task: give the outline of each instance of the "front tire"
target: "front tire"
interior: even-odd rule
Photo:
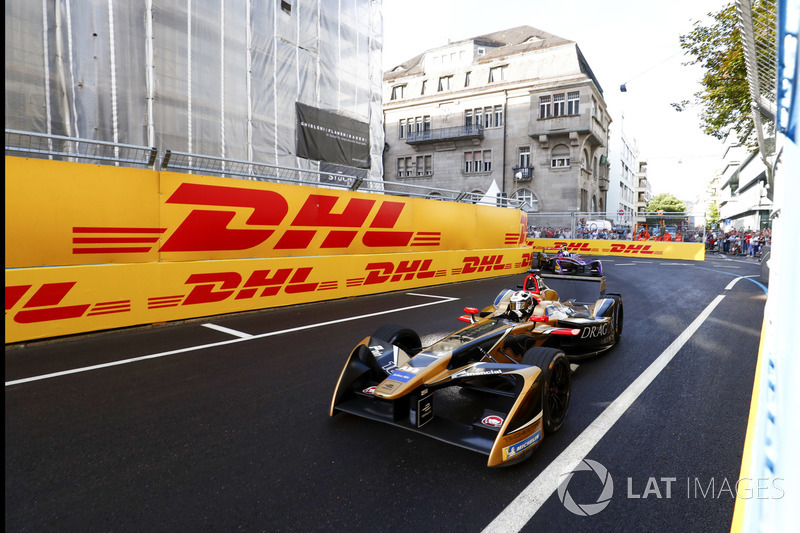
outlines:
[[[412,329],[396,325],[387,325],[380,328],[373,333],[372,337],[385,341],[403,350],[409,357],[413,357],[421,351],[421,341],[419,335]]]
[[[521,363],[541,368],[542,413],[544,432],[550,434],[555,433],[562,425],[567,415],[571,393],[571,374],[569,362],[563,351],[553,348],[536,347],[527,351],[522,358]]]

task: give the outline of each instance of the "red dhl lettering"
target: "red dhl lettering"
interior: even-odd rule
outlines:
[[[654,254],[654,251],[650,249],[652,245],[646,244],[630,244],[628,245],[616,243],[611,245],[611,252],[614,253],[637,254],[641,254],[650,255]]]
[[[22,324],[28,324],[78,318],[85,316],[93,316],[127,312],[131,310],[130,300],[119,300],[110,302],[88,303],[73,305],[61,305],[64,300],[77,283],[73,281],[56,283],[47,283],[40,286],[35,291],[24,303],[21,310],[13,314],[13,321]],[[12,311],[24,298],[34,286],[31,285],[7,286],[5,290],[6,297],[5,308],[6,312]]]
[[[242,275],[236,272],[227,272],[190,275],[185,284],[190,285],[195,285],[187,297],[183,300],[182,305],[190,305],[221,302],[236,294],[235,299],[239,300],[257,297],[275,296],[282,288],[286,294],[295,294],[315,291],[320,283],[305,283],[312,271],[312,266],[295,269],[289,268],[272,271],[268,270],[258,270],[251,273],[246,282],[242,284]]]
[[[566,246],[569,251],[574,251],[579,252],[581,251],[588,252],[592,251],[591,243],[586,241],[574,241],[570,242],[564,241],[557,241],[553,243],[553,248],[560,249]]]
[[[503,262],[503,255],[491,255],[493,256],[473,257],[465,257],[463,261],[465,265],[461,271],[464,274],[468,274],[478,272],[484,272],[490,270],[504,270],[506,267]]]
[[[426,260],[402,261],[396,266],[393,262],[368,263],[365,269],[368,273],[362,284],[364,285],[378,284],[389,282],[408,281],[415,278],[420,279],[424,279],[434,277],[437,272],[429,270],[432,260],[427,258]]]
[[[277,192],[264,190],[182,183],[166,202],[167,204],[202,205],[221,209],[193,209],[161,247],[162,252],[231,251],[249,249],[262,244],[273,236],[288,214],[289,208],[287,200]],[[408,246],[414,233],[410,231],[392,231],[405,207],[404,203],[394,201],[352,198],[347,201],[339,197],[320,194],[310,194],[290,224],[293,229],[284,230],[278,237],[273,249],[307,249],[319,232],[326,234],[320,247],[325,249],[349,247],[358,235],[358,229],[366,227],[361,240],[365,246],[375,248]],[[246,228],[232,229],[228,226],[237,213],[236,208],[253,210],[245,222]],[[340,212],[334,212],[340,200],[345,203]],[[369,217],[377,204],[377,211],[368,225]],[[332,229],[319,231],[320,226]],[[358,228],[345,230],[335,228]]]

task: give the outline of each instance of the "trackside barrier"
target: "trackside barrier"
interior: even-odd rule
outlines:
[[[702,243],[635,241],[593,240],[554,239],[528,239],[534,253],[540,252],[553,253],[566,246],[569,251],[584,254],[646,258],[694,260],[705,260],[705,249]]]
[[[6,156],[5,292],[6,296],[5,339],[6,343],[384,292],[523,272],[530,267],[532,254],[525,240],[525,213],[513,209],[262,182]]]

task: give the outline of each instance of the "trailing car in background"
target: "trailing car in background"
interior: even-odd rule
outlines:
[[[543,252],[539,252],[536,259],[537,263],[536,269],[543,271],[549,271],[558,274],[582,275],[603,276],[601,260],[594,260],[586,261],[577,253],[573,252],[569,252],[567,248],[563,247],[554,255],[549,255]]]
[[[360,342],[350,354],[336,384],[329,415],[346,412],[421,433],[489,456],[487,466],[508,466],[527,458],[540,443],[544,435],[558,430],[566,418],[571,394],[570,359],[590,356],[610,349],[619,341],[623,324],[623,304],[621,295],[609,294],[587,307],[559,301],[557,293],[546,286],[539,274],[530,274],[525,280],[522,290],[506,289],[497,296],[493,303],[482,310],[468,306],[460,319],[469,325],[424,348],[417,333],[402,326],[383,326]]]

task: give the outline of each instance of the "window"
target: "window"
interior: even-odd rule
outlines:
[[[412,157],[401,157],[397,159],[397,174],[398,178],[410,176],[411,169],[412,165],[411,163]]]
[[[422,82],[421,91],[421,95],[424,95],[426,92],[427,84],[427,80],[423,80]]]
[[[443,91],[447,91],[451,89],[451,85],[452,75],[450,76],[443,76],[439,78],[439,82],[438,89],[439,92]]]
[[[470,127],[468,126],[472,126],[473,122],[473,111],[471,110],[466,110],[465,113],[465,126]]]
[[[464,87],[468,87],[470,86],[470,82],[471,72],[469,71],[467,71],[465,75],[465,78]]]
[[[428,133],[431,129],[431,117],[429,116],[424,116],[423,119],[423,131]]]
[[[483,126],[483,110],[480,108],[474,110],[475,124],[479,127]]]
[[[495,67],[490,68],[488,82],[493,83],[503,81],[506,79],[506,75],[507,65]]]
[[[539,106],[539,118],[542,119],[549,118],[551,115],[551,100],[550,96],[541,96]]]
[[[567,115],[579,115],[579,98],[580,94],[576,91],[567,93]]]
[[[280,5],[281,3],[281,10],[287,14],[291,15],[291,11],[292,7],[290,2],[283,0],[281,0]]]
[[[405,138],[406,119],[400,119],[399,122],[399,138],[401,139]]]
[[[528,189],[522,188],[513,193],[512,198],[516,199],[527,204],[530,208],[526,210],[528,211],[539,212],[539,202],[537,197]]]
[[[432,155],[421,155],[416,157],[416,176],[431,176],[433,172],[432,163]]]
[[[482,151],[479,150],[475,151],[465,152],[464,157],[464,173],[492,172],[492,154],[491,150]]]
[[[519,147],[518,151],[518,155],[519,167],[524,168],[530,167],[530,149],[529,145],[524,147]]]
[[[551,168],[565,168],[570,166],[570,150],[568,146],[560,144],[553,148],[551,155]]]
[[[565,116],[565,96],[563,93],[553,95],[553,116],[556,117]]]
[[[502,127],[503,123],[503,107],[501,106],[495,106],[494,109],[494,126],[497,127]]]
[[[401,99],[404,97],[405,85],[403,85],[393,86],[391,96],[391,100],[396,100]]]
[[[485,128],[489,128],[493,127],[493,111],[492,107],[486,107],[483,112],[484,118],[484,126]]]

